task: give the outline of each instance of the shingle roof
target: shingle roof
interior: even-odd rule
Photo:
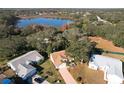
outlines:
[[[8,64],[16,73],[17,75],[18,73],[18,76],[22,77],[22,78],[26,76],[28,73],[32,72],[34,72],[30,74],[32,74],[36,72],[36,68],[30,65],[29,63],[33,62],[34,60],[36,62],[41,59],[42,61],[44,58],[44,57],[40,55],[37,51],[32,51],[30,52],[29,52],[23,55],[12,60],[8,62]]]
[[[30,65],[20,64],[19,64],[18,66],[18,70],[17,71],[19,72],[17,72],[20,77],[22,77],[23,75],[23,77],[27,75],[27,73],[31,73],[30,72],[37,69]]]
[[[39,58],[43,60],[44,59],[43,56],[42,56],[36,51],[33,51],[29,52],[23,55],[12,60],[8,62],[8,65],[12,67],[11,68],[14,70],[17,70],[19,64],[27,64],[27,60],[28,61],[32,62],[30,61],[36,61],[37,58]]]

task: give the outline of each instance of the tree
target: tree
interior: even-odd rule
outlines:
[[[82,25],[84,31],[87,31],[88,27],[88,25],[90,22],[90,21],[88,16],[84,16],[83,19],[83,25],[82,23],[83,27]]]
[[[8,26],[10,25],[14,25],[18,22],[17,21],[19,18],[13,15],[9,14],[8,15],[6,14],[2,14],[4,15],[0,15],[0,24]]]
[[[92,45],[88,39],[84,39],[81,41],[72,42],[68,48],[66,49],[66,53],[70,56],[74,58],[78,61],[84,60],[84,62],[88,62],[89,58],[89,54],[92,47],[91,48]]]
[[[48,46],[46,50],[48,54],[49,55],[51,55],[49,54],[53,52],[52,45],[51,44],[49,45]]]
[[[30,44],[33,48],[37,49],[42,52],[48,52],[48,54],[49,54],[54,51],[57,51],[65,49],[67,46],[68,48],[68,40],[62,36],[62,34],[58,32],[55,30],[56,31],[47,30],[46,31],[42,31],[32,34],[28,36],[27,35],[27,40],[28,44]]]
[[[9,37],[4,39],[0,39],[1,44],[0,45],[0,58],[5,58],[6,59],[11,58],[18,55],[19,54],[23,53],[26,49],[26,42],[24,38],[23,37],[15,36],[17,37],[13,36],[15,37]]]

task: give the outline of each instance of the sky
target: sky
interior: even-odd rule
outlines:
[[[124,0],[0,0],[0,7],[3,8],[123,8],[124,6]]]

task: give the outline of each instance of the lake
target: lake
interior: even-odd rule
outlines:
[[[59,19],[45,18],[29,18],[25,19],[20,19],[17,24],[18,27],[25,27],[32,24],[37,24],[41,25],[41,24],[45,25],[54,26],[58,26],[59,27],[65,24],[68,24],[73,22],[74,21],[63,19]]]

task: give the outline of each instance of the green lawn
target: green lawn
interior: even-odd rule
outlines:
[[[40,65],[43,69],[37,74],[41,75],[43,77],[48,76],[46,79],[51,83],[55,83],[55,81],[60,80],[60,83],[63,84],[64,82],[64,81],[59,73],[55,68],[51,61],[50,60],[46,60],[45,62]]]

